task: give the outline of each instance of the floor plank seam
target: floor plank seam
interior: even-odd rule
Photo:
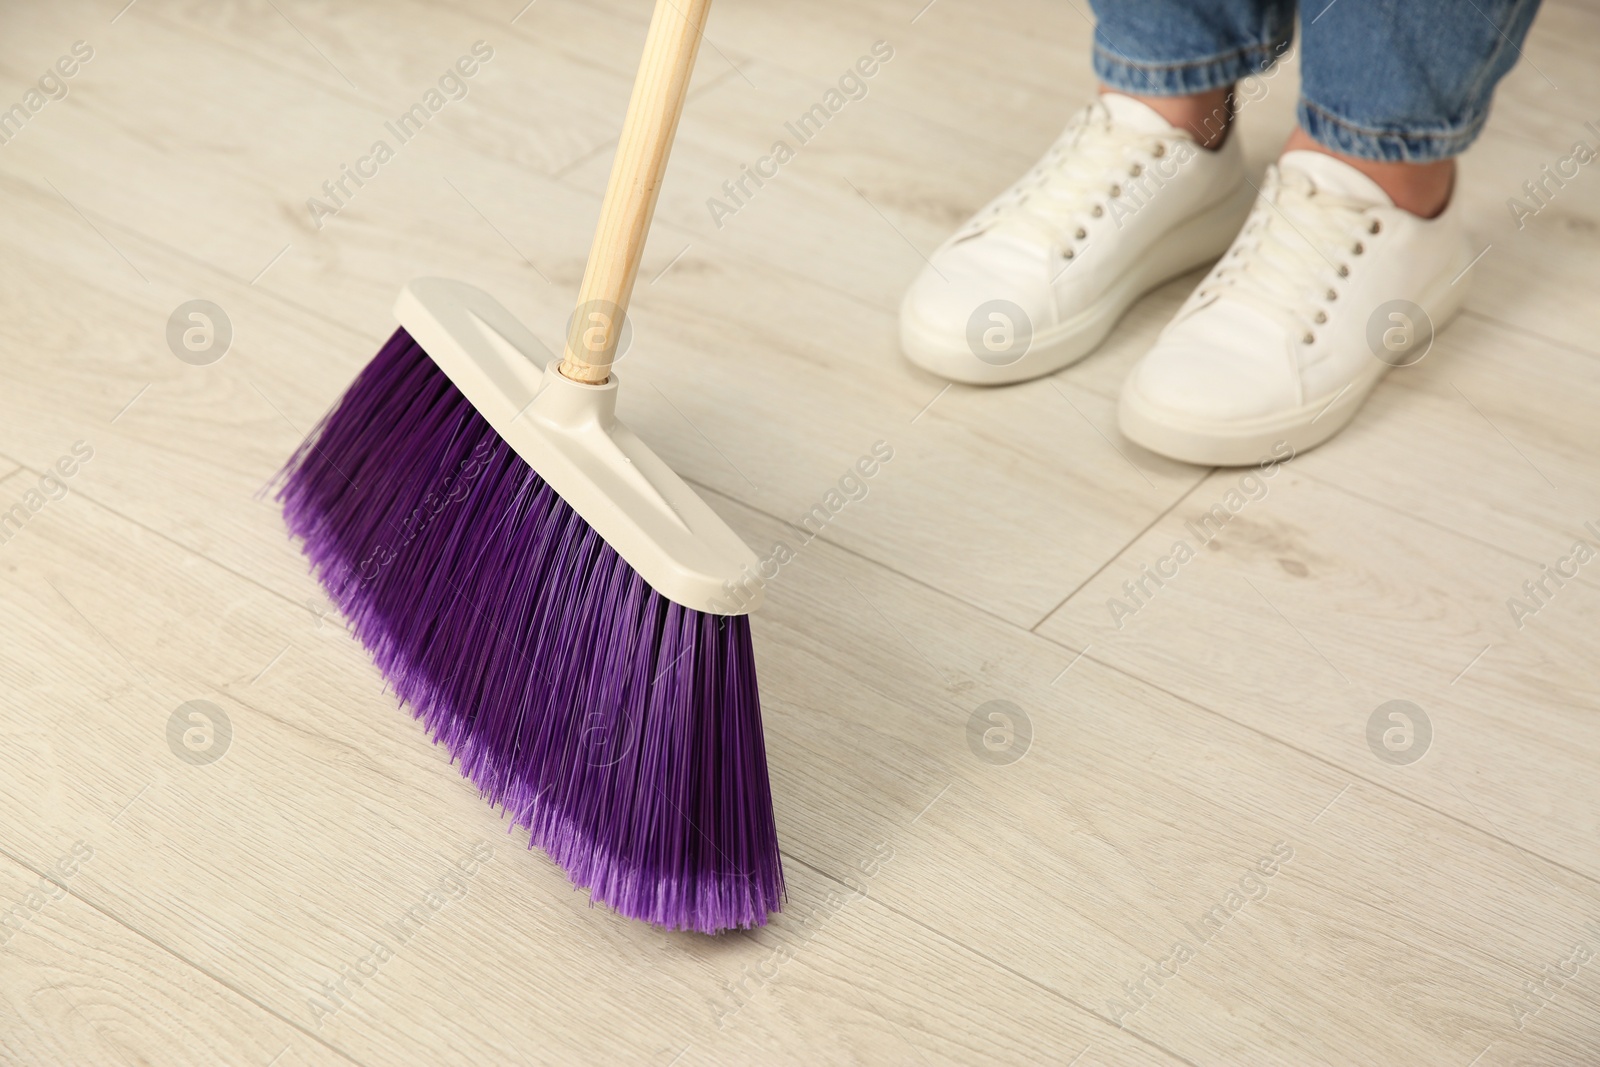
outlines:
[[[370,344],[370,337],[343,320],[334,318],[309,305],[305,305],[272,289],[254,287],[252,282],[243,275],[200,258],[188,251],[102,214],[91,207],[85,214],[105,226],[165,254],[170,257],[237,284],[241,290],[255,292],[289,310],[312,318],[365,344]],[[25,175],[0,173],[0,181],[9,179],[48,200],[47,190]]]
[[[1141,529],[1126,543],[1074,588],[1058,603],[1031,626],[1027,628],[1028,632],[1037,634],[1038,629],[1107,568],[1120,559],[1152,529],[1192,496],[1219,468],[1213,467],[1205,470],[1192,485]]]
[[[898,575],[963,608],[978,611],[1006,626],[1039,639],[1159,691],[1175,699],[1254,733],[1261,737],[1369,784],[1378,786],[1396,797],[1445,817],[1467,828],[1519,850],[1520,846],[1448,812],[1396,791],[1392,788],[1356,773],[1328,759],[1192,699],[1171,691],[1160,684],[1094,655],[1080,651],[1037,631],[1022,629],[1019,625],[968,603],[964,599],[914,578]],[[208,556],[176,541],[164,533],[148,528],[144,524],[90,498],[84,493],[86,502],[135,525],[182,550],[203,559],[286,603],[298,608],[304,607],[287,596],[227,567]],[[1600,877],[1588,875],[1540,853],[1528,852],[1532,855],[1557,868],[1600,886]],[[846,552],[873,566],[900,574],[853,550],[829,542],[829,546]],[[776,521],[784,521],[712,488],[715,493]],[[1205,481],[1204,476],[1197,485]]]
[[[1084,658],[1207,714],[1244,729],[1266,740],[1307,757],[1358,782],[1378,788],[1402,802],[1436,814],[1484,838],[1496,841],[1518,853],[1538,859],[1600,889],[1600,875],[1591,875],[1541,853],[1532,851],[1511,841],[1492,829],[1485,829],[1423,800],[1400,792],[1393,787],[1336,763],[1330,758],[1302,748],[1293,742],[1276,736],[1249,723],[1236,719],[1199,701],[1175,692],[1130,670],[1088,654],[1082,654]],[[1036,635],[1042,640],[1068,651],[1077,652],[1045,635]]]
[[[828,532],[825,528],[812,537],[830,548],[852,556],[871,566],[896,576],[929,591],[950,599],[967,608],[1008,627],[1020,627],[1019,623],[1008,619],[983,606],[975,604],[872,557],[855,548],[838,542],[828,536]],[[726,491],[690,477],[684,477],[684,481],[700,491],[714,495],[792,529],[793,521],[781,517],[759,505],[736,497]]]
[[[162,942],[76,891],[71,886],[51,879],[53,885],[84,905],[213,983],[227,990],[271,1017],[277,1019],[301,1035],[358,1067],[368,1067],[364,1063],[252,996],[247,992]],[[42,879],[47,877],[44,873],[13,853],[4,845],[0,845],[0,855],[15,865]]]
[[[1357,500],[1487,549],[1501,556],[1537,567],[1546,562],[1523,554],[1499,544],[1451,527],[1437,521],[1352,489],[1325,475],[1302,468],[1298,472],[1305,478]],[[1600,581],[1586,576],[1580,571],[1576,577],[1563,579],[1568,583],[1576,583],[1600,591]]]
[[[854,550],[829,541],[828,546],[845,552],[872,566],[891,572],[963,608],[976,611],[1005,626],[1033,636],[1047,643],[1093,662],[1226,722],[1241,727],[1274,744],[1300,754],[1354,779],[1380,788],[1401,800],[1443,816],[1472,831],[1544,861],[1559,869],[1600,886],[1600,876],[1592,876],[1537,852],[1529,852],[1495,832],[1475,825],[1457,816],[1399,792],[1393,788],[1351,771],[1329,759],[1192,699],[1171,691],[1162,685],[1092,654],[1071,647],[1035,630],[1024,630],[1018,624],[968,602],[962,598],[916,578],[904,574]],[[699,487],[780,522],[784,521],[755,506],[708,486]],[[1197,487],[1211,474],[1209,470]]]
[[[257,288],[244,275],[202,259],[151,234],[104,215],[92,208],[84,213],[106,227],[205,271],[236,283],[241,289],[262,294],[285,308],[310,317],[355,339],[358,345],[371,346],[372,338],[345,321],[330,316],[316,308],[270,288]],[[755,266],[829,294],[881,316],[894,316],[898,308],[883,306],[856,293],[762,259],[756,259],[726,245],[712,245],[734,266]],[[48,199],[48,190],[24,175],[0,173],[0,181],[7,177]],[[684,237],[693,237],[695,232],[661,219],[654,224],[653,232],[672,232]],[[592,201],[598,208],[599,197],[580,185],[562,180],[555,183]],[[554,181],[547,175],[533,170],[532,176],[547,181]],[[1079,386],[1089,392],[1106,397],[1101,391],[1089,386]],[[904,370],[915,370],[895,353]]]
[[[154,537],[184,552],[218,568],[228,574],[275,598],[300,610],[307,610],[306,603],[293,601],[287,594],[282,593],[247,574],[236,570],[206,553],[175,539],[170,535],[120,511],[114,507],[96,499],[89,493],[81,489],[73,489],[73,495],[80,496],[88,504],[122,521],[137,527]],[[19,466],[19,471],[32,471],[27,466]],[[309,568],[304,572],[309,580],[310,572]],[[285,530],[285,537],[289,536]]]
[[[251,284],[248,279],[227,270],[223,270],[187,254],[181,253],[167,245],[165,241],[102,216],[98,216],[97,212],[89,211],[89,215],[98,217],[100,221],[117,228],[199,264],[214,272],[247,286]],[[884,314],[892,314],[898,309],[888,308],[863,298],[859,294],[804,275],[799,275],[763,261],[761,265],[767,266],[831,293],[837,296]],[[546,180],[554,181],[571,190],[590,198],[598,205],[599,198],[592,190],[552,173],[535,169],[530,172]],[[283,74],[321,88],[328,88],[325,84],[302,73],[288,68],[282,68],[273,62],[266,61],[268,66]],[[183,32],[186,28],[180,23],[174,23],[164,17],[156,16],[156,20],[163,22],[172,32]],[[258,55],[241,49],[237,46],[213,35],[213,39],[222,42],[235,51],[256,59],[262,59]],[[692,231],[684,230],[664,220],[657,223],[657,229],[676,229],[680,235],[688,234],[692,235]],[[349,330],[348,327],[302,306],[296,305],[300,310],[315,314],[318,318]],[[376,110],[379,105],[363,102],[362,106],[372,111],[373,117],[384,118],[383,112]],[[708,92],[726,78],[737,74],[738,70],[729,70],[724,78],[712,85],[703,86],[701,89]],[[730,249],[723,249],[739,261],[753,262]],[[44,191],[27,178],[18,176],[20,180],[36,189],[43,195]],[[594,148],[587,158],[599,153],[612,141]],[[953,130],[951,132],[961,134],[963,131]]]
[[[617,136],[610,136],[605,140],[578,154],[574,159],[541,173],[553,181],[561,181],[565,176],[608,150],[613,150],[617,142]],[[708,82],[694,87],[689,91],[687,99],[692,101],[709,94],[733,77],[739,76],[741,72],[736,67],[711,78]]]
[[[1590,402],[1600,402],[1600,186],[1563,175],[1562,129],[1600,139],[1579,96],[1600,86],[1600,0],[1548,0],[1496,92],[1496,114],[1467,158],[1465,314],[1426,366],[1389,380],[1347,434],[1249,497],[1246,522],[1193,529],[1244,471],[1173,463],[1114,430],[1120,385],[1208,264],[1142,294],[1090,359],[1009,390],[955,386],[909,362],[896,330],[903,289],[988,185],[1028,166],[1093,87],[1093,12],[1031,3],[1003,25],[981,6],[876,0],[803,11],[737,4],[701,28],[696,76],[637,296],[636,386],[699,381],[708,437],[669,399],[625,399],[625,418],[746,545],[774,544],[755,640],[781,863],[793,883],[767,927],[715,940],[635,923],[594,902],[477,791],[398,699],[287,531],[270,475],[393,331],[393,290],[421,274],[469,278],[550,337],[569,314],[651,12],[646,0],[572,0],[187,10],[117,1],[105,12],[23,2],[10,21],[25,52],[91,31],[101,61],[28,126],[0,180],[13,225],[15,371],[0,440],[0,507],[14,515],[3,571],[15,606],[0,663],[17,705],[0,723],[11,803],[0,808],[0,869],[16,934],[0,999],[0,1060],[238,1061],[256,1066],[479,1061],[1094,1063],[1590,1062],[1600,995],[1571,964],[1600,934],[1599,696],[1591,653],[1600,625],[1600,574],[1600,474]],[[838,83],[827,136],[727,230],[700,200],[877,35],[894,41],[894,70]],[[300,198],[428,77],[447,112],[329,232]],[[799,525],[799,511],[873,426],[907,438],[882,493],[847,490],[848,514]],[[1298,49],[1268,102],[1244,117],[1245,166],[1259,176],[1297,123]],[[516,860],[437,926],[434,912],[464,897],[435,868],[449,837],[486,838]],[[232,361],[193,371],[176,304],[201,292],[226,304]],[[1138,626],[1103,601],[1180,533],[1197,572],[1164,593],[1128,594]],[[46,484],[62,434],[106,438],[88,480]],[[434,57],[478,37],[494,44],[489,78],[429,76]],[[106,849],[87,874],[52,855],[79,833]],[[1282,836],[1304,855],[1282,878],[1257,846]],[[416,929],[428,937],[391,972],[366,935],[403,948]],[[172,770],[202,734],[220,772]],[[198,721],[159,689],[216,701]]]
[[[950,934],[877,898],[868,897],[879,907],[925,930],[944,941],[984,961],[994,967],[1058,999],[1103,1026],[1123,1033],[1189,1067],[1197,1067],[1190,1060],[1135,1031],[1124,1028],[1087,1006],[1079,1003],[1059,990],[990,956],[981,950],[969,945]],[[846,883],[808,861],[790,856],[791,861],[799,864],[845,888],[851,888]]]
[[[765,259],[758,259],[748,256],[725,244],[710,246],[721,251],[736,264],[755,264],[787,277],[794,278],[808,285],[881,315],[896,315],[899,308],[884,306],[857,293],[808,275],[799,274]],[[688,239],[697,236],[696,232],[663,219],[653,223],[654,231],[665,232],[670,231]],[[598,197],[589,189],[565,177],[553,180],[568,190],[591,198],[598,204]]]

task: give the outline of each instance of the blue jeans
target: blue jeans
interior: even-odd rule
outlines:
[[[1424,162],[1447,158],[1462,152],[1482,130],[1495,86],[1516,61],[1540,0],[1312,0],[1301,13],[1302,81],[1298,105],[1298,122],[1313,139],[1336,152],[1370,160]],[[1237,83],[1235,105],[1268,93],[1275,63],[1291,45],[1295,12],[1294,0],[1091,0],[1097,17],[1093,57],[1095,73],[1108,88],[1151,97],[1192,94]]]

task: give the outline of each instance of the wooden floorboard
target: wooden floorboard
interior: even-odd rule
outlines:
[[[754,621],[789,903],[765,930],[716,939],[662,934],[596,909],[475,794],[393,697],[319,594],[265,490],[282,462],[390,331],[393,293],[415,275],[458,276],[492,291],[552,347],[563,334],[649,13],[643,0],[227,5],[141,0],[129,8],[25,3],[0,15],[0,72],[12,97],[79,38],[96,55],[0,154],[0,510],[27,510],[0,559],[0,906],[27,918],[0,951],[0,1059],[22,1063],[539,1063],[1584,1064],[1600,1061],[1600,986],[1573,949],[1600,951],[1599,571],[1567,582],[1521,619],[1507,605],[1600,521],[1599,181],[1587,168],[1520,229],[1505,203],[1596,122],[1600,16],[1590,3],[1547,3],[1461,176],[1469,230],[1485,253],[1465,278],[1474,296],[1420,364],[1392,373],[1345,434],[1258,483],[1146,454],[1115,432],[1116,389],[1195,281],[1181,277],[1142,299],[1097,354],[1050,378],[1000,390],[948,387],[897,355],[895,307],[925,254],[1043,150],[1091,88],[1087,4],[718,1],[635,296],[622,414],[752,545],[796,548]],[[319,229],[304,205],[478,39],[495,48],[467,88]],[[720,224],[706,204],[878,40],[895,50],[856,99]],[[219,363],[190,367],[166,349],[166,317],[196,296],[224,307],[236,339]],[[1264,167],[1292,127],[1298,64],[1292,57],[1239,117],[1247,158]],[[176,757],[166,724],[189,699],[221,708],[233,732],[224,758],[199,767]],[[1400,766],[1373,749],[1368,723],[1389,700],[1412,701],[1432,726],[1425,756]],[[997,766],[970,747],[971,723],[989,701],[1009,701],[1028,741],[1020,760]],[[879,441],[894,455],[815,540],[795,525]],[[372,946],[439,885],[461,893],[379,964]],[[39,878],[81,840],[94,854],[33,908]],[[1197,553],[1161,586],[1143,576],[1185,538]],[[1226,526],[1201,545],[1200,516],[1233,501]]]

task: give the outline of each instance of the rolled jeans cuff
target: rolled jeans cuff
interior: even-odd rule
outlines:
[[[1287,31],[1280,39],[1246,45],[1218,55],[1196,60],[1167,63],[1144,63],[1127,58],[1097,32],[1093,52],[1094,71],[1101,83],[1116,91],[1138,95],[1159,96],[1187,95],[1228,86],[1248,76],[1265,72],[1288,50],[1291,38]]]
[[[1474,111],[1458,122],[1436,129],[1403,131],[1366,128],[1335,115],[1302,95],[1297,106],[1299,126],[1316,142],[1341,154],[1372,161],[1422,163],[1451,158],[1463,152],[1481,133],[1488,115],[1487,109]]]

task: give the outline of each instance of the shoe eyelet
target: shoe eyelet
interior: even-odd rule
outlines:
[[[1302,344],[1310,346],[1315,340],[1314,334],[1310,332],[1307,332],[1302,339]]]
[[[1075,235],[1076,239],[1082,240],[1087,237],[1086,229],[1081,227],[1076,230]]]
[[[1165,155],[1166,147],[1163,143],[1158,143],[1152,151],[1152,155],[1156,158],[1161,158]]]
[[[1349,276],[1349,269],[1348,265],[1341,264],[1336,271],[1341,278]]]
[[[1379,220],[1374,219],[1369,227],[1367,232],[1371,234],[1378,234],[1381,229],[1381,224]]]
[[[1073,259],[1075,255],[1074,251],[1070,249],[1067,249],[1062,252],[1061,258],[1066,261],[1069,261]]]
[[[1114,184],[1110,190],[1110,195],[1114,198],[1119,198],[1122,194],[1122,188],[1120,184]]]
[[[1352,251],[1354,255],[1361,255],[1364,251],[1364,244],[1358,241],[1353,247]]]
[[[1136,162],[1132,166],[1129,170],[1129,175],[1132,177],[1136,177],[1140,175],[1143,169],[1142,165]]]
[[[1326,312],[1320,311],[1316,315],[1314,321],[1318,324],[1323,324],[1327,322],[1327,316]]]
[[[1330,301],[1336,301],[1338,298],[1338,294],[1336,290],[1330,288],[1327,292],[1326,299]]]
[[[1103,216],[1104,212],[1103,206],[1097,204],[1092,211],[1092,216],[1097,218]]]

